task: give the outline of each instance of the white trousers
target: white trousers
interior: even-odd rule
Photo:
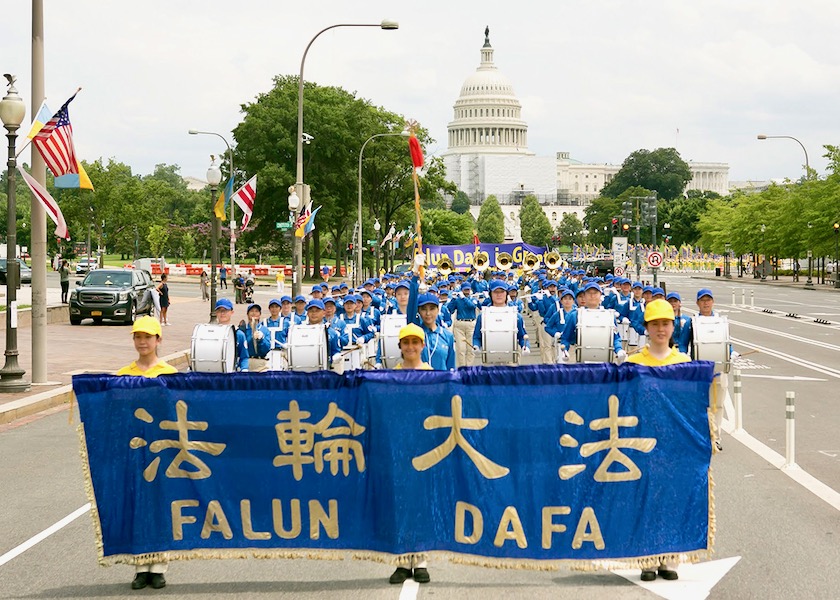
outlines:
[[[163,574],[167,572],[168,568],[168,562],[162,562],[160,563],[154,563],[139,565],[135,565],[135,573],[156,573]]]
[[[453,325],[453,334],[455,339],[456,351],[456,366],[473,366],[475,358],[472,341],[476,322],[474,321],[456,320]]]

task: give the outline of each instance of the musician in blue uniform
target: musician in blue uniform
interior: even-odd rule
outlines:
[[[260,322],[261,312],[261,305],[253,303],[248,306],[247,313],[247,320],[240,323],[239,329],[244,334],[249,356],[249,371],[254,372],[260,372],[266,370],[267,362],[266,357],[271,348],[270,333],[266,327]]]
[[[453,326],[453,318],[448,308],[449,296],[449,289],[445,287],[440,289],[438,297],[440,304],[440,309],[439,318],[443,325],[451,331]]]
[[[307,301],[303,295],[297,295],[294,299],[294,311],[292,315],[292,324],[298,324],[302,323],[306,320],[307,316],[306,311],[306,305]]]
[[[372,340],[375,334],[375,328],[372,323],[366,317],[356,313],[356,303],[357,297],[353,294],[348,294],[344,300],[344,306],[345,312],[342,318],[343,328],[348,338],[348,344],[364,344]]]
[[[274,333],[275,345],[284,344],[286,341],[286,335],[292,319],[290,311],[291,305],[291,298],[288,296],[283,296],[280,300],[276,299],[272,299],[269,303],[269,309],[270,315],[262,323],[268,330],[275,329]]]
[[[374,298],[372,293],[366,289],[361,291],[360,296],[362,300],[362,305],[361,314],[367,318],[374,326],[377,332],[379,331],[381,322],[381,313],[378,308],[374,305]]]
[[[235,369],[238,371],[249,371],[249,353],[244,332],[237,328],[235,331],[235,354],[236,358],[235,363]],[[221,298],[217,300],[215,307],[216,318],[219,325],[232,325],[232,319],[234,310],[233,305],[229,299],[225,298]]]
[[[577,324],[582,311],[591,310],[605,310],[601,305],[601,300],[602,292],[599,284],[595,282],[589,282],[584,286],[583,291],[585,303],[584,307],[579,309],[568,316],[564,330],[561,336],[561,358],[562,362],[569,362],[569,355],[568,351],[571,345],[577,344],[578,340],[578,328]],[[621,341],[618,333],[616,330],[613,335],[613,349],[617,364],[623,363],[627,356],[621,345]]]
[[[508,304],[517,308],[517,310],[521,315],[524,310],[524,304],[522,300],[518,298],[519,288],[515,283],[508,283]]]
[[[307,312],[307,321],[303,324],[310,325],[324,324],[326,326],[327,342],[328,344],[327,353],[330,363],[330,369],[334,362],[341,360],[341,348],[347,344],[347,338],[340,332],[338,328],[329,326],[324,320],[325,314],[325,307],[324,302],[319,299],[312,299],[306,304]]]
[[[500,280],[492,280],[489,285],[491,304],[492,307],[507,307],[507,284]],[[516,325],[517,345],[522,349],[522,353],[526,354],[530,353],[530,346],[529,339],[524,327],[524,322],[521,314],[516,313]],[[481,350],[482,344],[482,328],[483,313],[479,313],[475,325],[472,341],[474,351],[478,354]]]
[[[566,321],[571,313],[577,310],[575,303],[574,295],[572,291],[564,288],[560,294],[560,299],[562,307],[560,311],[554,313],[546,325],[546,333],[558,343],[566,325]]]
[[[448,305],[450,313],[454,315],[453,332],[456,344],[456,359],[458,366],[471,366],[474,362],[474,354],[472,342],[477,310],[480,304],[472,295],[472,289],[469,283],[465,282],[461,285],[461,291],[460,295],[451,299]]]
[[[431,293],[419,294],[419,284],[415,278],[412,283],[411,293],[407,307],[407,321],[420,326],[424,330],[426,343],[422,353],[422,360],[428,363],[436,370],[451,370],[456,368],[455,343],[453,334],[438,322],[439,310],[439,300]]]
[[[687,354],[691,340],[692,330],[690,317],[686,316],[681,313],[681,298],[679,293],[675,292],[671,292],[667,294],[667,299],[675,313],[674,330],[672,339],[679,351]]]

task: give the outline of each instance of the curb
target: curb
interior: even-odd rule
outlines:
[[[38,413],[51,408],[70,403],[75,398],[71,383],[54,389],[32,395],[0,405],[0,425],[7,424],[19,419]],[[190,350],[185,350],[162,357],[162,360],[179,369],[189,366]]]

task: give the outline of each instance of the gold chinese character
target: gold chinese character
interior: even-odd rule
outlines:
[[[581,456],[585,458],[608,448],[608,453],[594,475],[594,479],[599,482],[612,482],[637,480],[641,478],[641,471],[636,465],[620,448],[632,449],[648,453],[656,446],[657,440],[653,438],[619,438],[619,427],[635,427],[638,423],[638,418],[634,416],[618,417],[619,399],[612,394],[609,398],[609,417],[605,419],[597,419],[592,421],[588,427],[594,431],[608,428],[610,433],[608,440],[582,444],[580,451]],[[625,470],[615,472],[609,471],[609,467],[616,462],[623,466]]]
[[[426,471],[448,456],[457,445],[465,452],[485,478],[492,479],[503,477],[509,473],[509,469],[492,462],[472,447],[463,435],[462,429],[471,430],[480,430],[486,427],[490,421],[486,419],[463,419],[462,414],[462,398],[456,394],[451,400],[451,407],[452,417],[434,416],[427,417],[424,422],[424,428],[428,430],[450,427],[451,431],[448,437],[441,445],[422,455],[412,459],[412,464],[417,471]]]
[[[205,452],[214,456],[221,455],[227,444],[201,441],[190,441],[189,436],[189,431],[207,431],[208,423],[204,421],[187,421],[187,404],[182,400],[177,400],[176,405],[176,421],[160,421],[159,429],[178,431],[178,440],[169,439],[153,441],[149,446],[149,450],[155,454],[170,448],[177,448],[178,452],[175,456],[165,472],[166,477],[173,478],[179,478],[202,479],[210,477],[212,473],[209,467],[199,458],[190,451]],[[157,456],[143,472],[145,480],[151,483],[156,477],[161,458]],[[142,408],[135,411],[135,417],[147,423],[153,422],[153,417]],[[131,448],[136,449],[144,446],[148,443],[142,438],[134,437],[129,444]],[[196,470],[186,470],[180,467],[185,462],[191,465]]]
[[[303,465],[314,463],[316,472],[322,473],[325,462],[329,464],[331,474],[337,475],[340,465],[345,476],[349,474],[350,462],[355,459],[359,472],[366,470],[362,446],[359,441],[338,436],[359,436],[365,431],[364,427],[357,424],[351,416],[338,408],[336,403],[330,402],[326,416],[318,423],[314,425],[304,420],[311,416],[311,412],[300,410],[298,401],[292,400],[287,411],[280,411],[276,417],[282,422],[275,426],[281,455],[276,456],[272,464],[277,467],[292,465],[294,479],[301,480],[303,475]],[[343,419],[347,426],[333,426],[335,419]],[[315,442],[316,434],[325,438],[335,438]]]

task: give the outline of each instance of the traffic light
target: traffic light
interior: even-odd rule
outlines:
[[[348,254],[352,254],[354,250],[354,245],[353,243],[349,243],[347,246],[347,252]]]
[[[633,200],[625,200],[622,204],[622,219],[625,224],[631,224],[633,221]]]
[[[655,196],[650,196],[643,199],[642,210],[642,222],[646,225],[656,224],[657,218],[657,200]]]
[[[833,225],[834,233],[840,235],[840,223],[836,222]]]
[[[618,236],[619,230],[619,220],[617,217],[613,217],[612,220],[612,233],[613,237]]]
[[[629,230],[630,226],[629,224],[625,222],[622,226],[622,231],[625,236],[626,236]]]

